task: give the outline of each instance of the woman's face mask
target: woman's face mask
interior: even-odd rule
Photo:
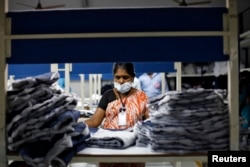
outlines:
[[[132,85],[132,83],[130,82],[126,82],[122,84],[120,84],[116,82],[114,82],[114,87],[121,93],[126,93],[131,89]]]

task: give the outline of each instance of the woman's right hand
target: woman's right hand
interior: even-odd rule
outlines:
[[[91,118],[84,121],[89,127],[91,127],[96,128],[100,126],[102,122],[105,117],[105,111],[101,108],[97,108],[95,112]]]

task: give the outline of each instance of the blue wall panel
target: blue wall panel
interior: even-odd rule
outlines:
[[[109,80],[113,78],[113,77],[112,71],[113,63],[75,63],[73,64],[72,65],[72,72],[70,72],[71,81],[72,80],[78,80],[80,79],[79,74],[85,74],[85,79],[88,80],[88,75],[91,74],[102,74],[104,80]],[[21,78],[28,77],[45,73],[50,72],[50,64],[9,64],[8,68],[9,72],[8,70],[9,75],[15,75],[15,79],[19,79]],[[168,62],[158,62],[152,63],[140,62],[142,63],[132,62],[134,63],[135,71],[137,76],[144,72],[174,72],[174,63]],[[65,69],[64,64],[58,64],[58,68],[61,69]],[[63,78],[65,73],[63,71],[59,71],[61,77]]]
[[[217,61],[227,60],[229,57],[223,54],[223,37],[170,37],[166,38],[162,37],[144,37],[139,38],[107,38],[85,39],[65,39],[31,40],[14,40],[12,43],[12,56],[6,62],[15,64],[22,63],[26,64],[55,63],[73,63],[106,62],[123,61],[146,62],[175,62],[173,61],[192,62]]]
[[[178,61],[189,62],[212,61],[218,61],[227,60],[227,56],[223,54],[223,42],[222,37],[207,37],[159,37],[117,38],[106,38],[64,39],[44,39],[12,40],[12,56],[7,59],[7,63],[20,64],[61,63],[104,62],[125,61],[148,62],[169,62]],[[40,34],[51,33],[81,33],[104,32],[144,32],[149,31],[153,32],[170,31],[223,31],[223,14],[228,12],[226,8],[185,8],[175,7],[171,8],[168,7],[164,8],[145,8],[89,9],[65,10],[8,12],[7,16],[11,17],[12,21],[12,34],[32,34],[36,33]]]
[[[9,64],[8,67],[8,74],[11,75],[15,75],[15,78],[13,79],[18,79],[28,77],[37,75],[45,73],[50,72],[50,64]]]
[[[81,9],[65,10],[33,11],[9,12],[7,15],[12,18],[12,34],[53,33],[68,33],[91,32],[126,32],[165,31],[217,31],[222,30],[223,25],[222,18],[222,14],[227,12],[227,9],[222,7],[204,7],[194,8],[172,7],[158,7],[154,8],[117,8]]]
[[[105,80],[109,80],[113,78],[112,70],[113,64],[114,63],[73,63],[72,66],[71,78],[72,80],[76,80],[80,79],[79,74],[85,74],[85,79],[88,79],[88,74],[102,74],[102,78]],[[175,71],[174,67],[174,63],[170,62],[152,62],[154,63],[146,62],[132,62],[134,65],[136,76],[138,76],[144,72],[173,72]]]

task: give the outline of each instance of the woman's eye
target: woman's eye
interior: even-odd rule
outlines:
[[[127,76],[123,76],[124,81],[125,80],[129,79],[129,77]]]
[[[122,79],[121,78],[125,80],[129,79],[129,76],[115,76],[115,79],[120,80],[118,79]]]
[[[120,76],[116,76],[115,79],[119,80],[121,77]]]

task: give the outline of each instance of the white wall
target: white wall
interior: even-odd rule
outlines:
[[[91,7],[132,7],[149,6],[178,6],[178,3],[177,3],[172,0],[88,0],[88,6]],[[202,5],[205,6],[225,6],[225,0],[211,0],[213,1],[209,4]],[[206,0],[185,0],[188,2],[197,2],[204,1]]]
[[[86,1],[84,0],[41,0],[41,3],[43,7],[55,5],[59,5],[64,4],[65,6],[65,8],[80,8],[85,7],[85,5]],[[32,8],[24,6],[17,4],[18,3],[28,4],[28,5],[36,7],[38,0],[9,0],[9,9],[10,11],[17,10],[29,10]]]
[[[48,6],[61,4],[65,4],[65,8],[76,8],[91,7],[95,8],[100,7],[147,7],[158,6],[156,7],[163,6],[178,6],[178,3],[177,3],[172,0],[41,0],[41,4],[44,6]],[[27,4],[35,7],[37,4],[38,0],[10,0],[9,3],[9,10],[28,10],[32,8],[23,6],[17,4],[17,2]],[[225,0],[212,0],[210,4],[200,5],[201,6],[225,6]],[[187,0],[187,2],[197,2],[204,1],[206,0]]]
[[[80,81],[75,80],[71,80],[73,81],[70,81],[70,85],[71,91],[79,95],[80,97],[81,91],[81,86]],[[86,97],[89,97],[89,82],[87,81],[85,81],[85,89],[84,93]],[[113,80],[102,80],[101,83],[103,87],[105,84],[112,84],[113,82]]]

